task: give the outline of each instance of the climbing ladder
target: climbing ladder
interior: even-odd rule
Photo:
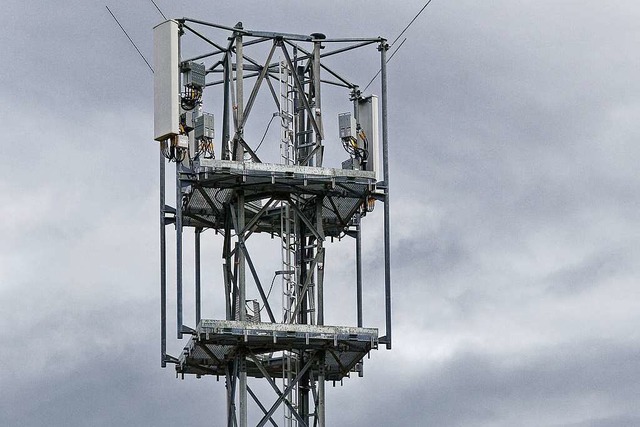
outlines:
[[[282,268],[282,291],[283,323],[289,323],[296,303],[296,297],[298,270],[296,264],[296,256],[297,248],[296,235],[297,231],[295,213],[287,201],[280,201],[281,217],[280,227]],[[281,140],[280,145],[282,163],[286,165],[294,165],[296,160],[294,120],[295,108],[294,97],[295,89],[291,71],[285,62],[281,61],[279,69],[280,97]],[[282,375],[283,381],[283,389],[287,389],[297,375],[298,369],[298,359],[297,354],[291,351],[283,351]],[[284,420],[284,425],[288,427],[297,426],[297,421],[289,407],[285,405]],[[298,409],[297,400],[297,387],[288,394],[286,398],[296,410]]]

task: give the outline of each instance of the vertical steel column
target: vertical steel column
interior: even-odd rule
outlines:
[[[236,34],[236,94],[237,122],[242,127],[244,111],[243,90],[243,39],[241,34]],[[240,427],[247,427],[247,396],[248,398],[247,385],[246,358],[242,353],[239,357],[239,423]],[[238,273],[237,282],[239,290],[238,307],[240,321],[246,321],[246,315],[245,307],[246,295],[245,270],[245,256],[243,251],[239,250],[237,254],[238,264]],[[245,204],[244,193],[241,189],[237,196],[237,223],[238,228],[236,231],[240,244],[244,244],[244,235],[243,230],[245,226]],[[244,149],[239,142],[236,145],[235,160],[240,161],[244,161]],[[242,138],[244,129],[240,128],[236,129],[237,138]],[[237,28],[242,29],[242,23],[238,23]]]
[[[160,265],[161,275],[160,279],[161,319],[161,367],[166,367],[166,335],[167,331],[166,316],[166,286],[167,282],[166,273],[166,247],[165,202],[165,159],[162,150],[162,145],[160,145],[160,163],[159,167],[160,183],[159,197],[160,211]]]
[[[238,247],[236,251],[236,255],[238,260],[238,272],[237,283],[239,292],[238,305],[237,310],[239,310],[239,321],[246,321],[246,312],[244,308],[246,299],[245,263],[245,253]],[[244,234],[242,231],[245,226],[245,200],[243,191],[239,190],[237,196],[237,217],[238,229],[236,231],[240,245],[244,245]]]
[[[361,235],[361,211],[357,210],[355,218],[356,232],[355,240],[356,238],[356,294],[357,316],[357,326],[362,328],[363,324],[362,303],[362,258]],[[359,125],[359,110],[358,106],[361,98],[359,87],[355,86],[351,91],[350,98],[353,102],[353,112],[356,123]]]
[[[309,392],[310,388],[309,373],[307,370],[302,376],[299,381],[298,386],[298,411],[301,418],[304,424],[303,425],[309,426],[310,406]],[[308,362],[309,353],[303,351],[300,357],[300,365],[303,366]]]
[[[183,304],[182,297],[183,297],[182,286],[182,210],[180,172],[180,162],[176,161],[176,225],[176,283],[177,319],[177,338],[182,339],[183,335],[182,331],[183,319]]]
[[[384,39],[379,46],[381,54],[381,83],[382,129],[384,193],[385,194],[384,207],[384,243],[385,265],[385,298],[386,320],[386,348],[391,350],[392,344],[391,307],[391,288],[390,265],[390,220],[389,205],[390,201],[389,196],[389,171],[388,148],[388,129],[387,106],[387,63],[386,54],[389,46]]]
[[[325,354],[323,351],[319,356],[320,363],[319,370],[317,385],[317,393],[316,412],[315,416],[317,423],[317,427],[325,427],[325,418],[326,420],[325,411],[325,365],[324,367],[325,359]]]
[[[294,77],[294,113],[296,117],[295,126],[295,148],[297,164],[301,164],[307,157],[305,145],[308,141],[306,139],[306,129],[304,117],[305,113],[302,97],[307,96],[304,92],[304,84],[305,80],[298,64],[298,49],[294,45],[293,52],[293,57],[292,61],[293,67],[292,74],[295,73]],[[301,83],[301,87],[295,84],[295,80],[296,76]]]
[[[201,237],[202,229],[198,227],[195,230],[195,308],[196,326],[200,323],[201,317]]]
[[[315,421],[317,426],[321,427],[325,427],[325,359],[326,355],[324,351],[318,354],[318,362],[319,368],[317,380],[317,392],[315,410]],[[324,326],[324,277],[325,251],[322,240],[317,240],[317,250],[323,254],[318,258],[317,267],[317,311],[317,325]],[[321,235],[324,235],[322,212],[323,210],[323,197],[318,196],[316,217],[317,219],[317,228]]]
[[[182,288],[182,205],[182,197],[180,181],[180,170],[181,162],[176,159],[176,211],[175,215],[176,237],[176,277],[177,275],[176,287],[177,299],[176,297],[177,309],[177,338],[182,339],[183,335],[182,331],[183,321],[183,303],[182,299],[183,295]],[[181,38],[179,35],[178,40],[178,60],[180,60],[181,54]],[[177,80],[178,86],[176,89],[180,94],[180,76]],[[178,156],[178,150],[176,147],[176,156]]]
[[[356,214],[356,274],[357,320],[357,327],[363,327],[363,319],[362,276],[362,255],[361,232],[361,214],[359,210]]]
[[[244,114],[243,85],[243,36],[238,32],[235,36],[236,44],[236,112],[238,128],[236,130],[236,138],[243,138],[243,130],[242,126]],[[244,147],[236,140],[235,147],[234,160],[239,161],[243,161],[244,157]],[[235,28],[242,29],[242,23],[238,23]]]
[[[235,394],[236,390],[237,378],[237,369],[238,365],[237,359],[227,365],[226,374],[227,402],[227,427],[237,427],[236,409],[235,402]]]
[[[225,160],[230,158],[228,151],[228,143],[230,138],[229,125],[230,120],[229,113],[230,93],[231,65],[229,52],[227,52],[224,57],[223,72],[223,78],[224,82],[223,89],[223,123],[221,147],[221,159]]]
[[[322,48],[321,41],[314,41],[313,58],[313,80],[315,104],[315,116],[314,118],[318,124],[320,133],[316,133],[315,148],[317,149],[316,153],[314,166],[322,167],[323,159],[323,152],[322,143],[323,137],[322,133],[323,131],[321,111],[321,75],[320,52]],[[325,37],[319,34],[318,33],[315,37]]]
[[[316,249],[318,254],[322,251],[322,256],[318,257],[316,269],[317,305],[317,312],[316,323],[321,326],[324,325],[324,258],[324,249],[322,240],[318,239],[316,242]],[[323,196],[317,196],[316,211],[317,224],[316,226],[321,235],[324,235],[322,214],[323,210]]]
[[[297,228],[298,234],[296,237],[298,242],[297,255],[298,259],[295,263],[300,265],[300,279],[297,283],[296,299],[297,301],[296,308],[299,307],[297,317],[294,323],[303,324],[307,324],[308,306],[307,292],[303,293],[304,283],[306,283],[308,274],[314,274],[308,270],[305,259],[313,256],[309,256],[307,247],[308,241],[305,235],[306,231],[306,226],[298,218],[299,224]]]
[[[247,377],[245,356],[241,354],[238,358],[239,368],[239,405],[240,427],[247,427]],[[245,258],[244,251],[237,247],[238,270],[237,277],[237,282],[239,290],[239,296],[237,299],[237,308],[240,321],[246,321],[246,312],[245,308],[246,294],[245,271]],[[244,234],[242,231],[245,226],[245,201],[243,191],[238,191],[237,212],[238,240],[241,245],[244,244]]]
[[[240,417],[239,426],[242,427],[247,427],[248,423],[247,396],[248,396],[247,388],[248,389],[247,381],[246,358],[243,354],[238,357],[239,367],[239,413]]]
[[[357,327],[363,327],[363,312],[362,289],[362,265],[361,224],[361,212],[359,209],[356,213],[356,237],[355,235],[356,243],[356,294],[357,316]],[[351,93],[351,98],[353,101],[353,110],[356,123],[359,124],[359,110],[358,106],[361,98],[359,87],[355,86]]]
[[[298,246],[299,261],[300,269],[300,279],[298,283],[297,300],[296,308],[299,306],[297,324],[307,324],[308,312],[308,292],[303,293],[304,283],[306,283],[308,275],[313,275],[313,271],[307,268],[306,258],[311,258],[309,251],[306,247],[312,245],[308,243],[306,236],[307,226],[302,222],[298,215],[297,220],[299,222],[298,233],[296,237],[300,243]],[[297,385],[298,403],[298,412],[305,425],[309,425],[309,377],[308,372],[304,372]],[[307,353],[300,350],[299,359],[300,366],[304,366],[307,362]]]
[[[225,320],[234,320],[232,307],[233,301],[232,294],[233,286],[233,282],[231,278],[231,224],[229,206],[225,207],[226,213],[223,246],[223,271],[225,291]]]

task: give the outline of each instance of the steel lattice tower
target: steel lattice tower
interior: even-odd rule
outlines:
[[[184,18],[163,22],[154,29],[154,57],[155,138],[160,144],[161,336],[161,365],[174,364],[179,375],[214,375],[225,379],[227,392],[226,417],[228,426],[249,426],[251,400],[259,417],[256,425],[278,425],[273,414],[284,406],[284,424],[298,426],[325,426],[325,382],[341,380],[352,372],[362,373],[362,358],[381,343],[391,349],[391,307],[386,54],[389,46],[383,37],[330,39],[321,34],[302,35],[246,30],[241,23],[231,27]],[[379,336],[378,329],[363,327],[361,221],[378,200],[384,207],[384,285],[385,335]],[[356,243],[356,326],[326,326],[324,318],[326,251],[334,238],[353,237]],[[325,58],[348,56],[354,49],[377,47],[380,56],[381,96],[364,96],[357,85],[325,64]],[[340,168],[325,167],[322,88],[328,85],[342,89],[351,112],[339,115],[339,139],[350,157]],[[211,313],[212,318],[202,318],[201,287],[201,240],[205,232],[222,243],[222,280],[210,290],[224,300],[224,313]],[[167,355],[167,226],[175,227],[177,339],[189,338],[179,358]],[[281,281],[281,298],[273,298],[260,279],[261,257],[252,257],[245,242],[261,233],[270,235],[279,244],[281,262],[270,268]],[[259,140],[247,135],[247,126],[261,89],[273,100],[280,125],[280,141]],[[194,230],[195,327],[186,327],[183,314],[183,232]],[[203,110],[210,107],[203,96],[215,88],[219,95],[212,103],[221,109],[222,142],[215,148],[213,116]],[[175,163],[175,207],[165,205],[167,161]],[[262,144],[279,145],[278,162],[263,162],[257,153]],[[185,42],[202,42],[207,49],[184,60]],[[250,383],[254,381],[264,382],[273,392],[271,400],[259,397]],[[267,57],[256,61],[253,49]],[[378,133],[382,149],[378,160]]]

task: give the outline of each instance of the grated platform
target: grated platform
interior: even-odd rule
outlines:
[[[322,198],[322,220],[325,236],[339,236],[348,225],[357,210],[375,191],[376,178],[374,172],[366,171],[305,166],[241,162],[222,160],[209,160],[207,172],[195,173],[183,173],[182,180],[186,184],[183,211],[183,225],[187,226],[223,229],[227,214],[223,208],[230,203],[235,191],[242,190],[247,201],[254,201],[247,205],[246,217],[249,222],[260,210],[264,202],[269,199],[286,200],[290,197],[302,202],[308,207],[305,212],[311,217],[315,214],[317,198]],[[281,209],[276,203],[268,209],[264,210],[253,231],[277,234],[280,230],[280,221]]]
[[[282,350],[305,352],[321,350],[325,351],[325,379],[331,381],[339,381],[352,372],[359,370],[359,363],[369,351],[378,347],[378,330],[374,328],[367,328],[269,323],[259,323],[236,321],[202,319],[195,332],[180,356],[176,369],[179,374],[214,375],[224,376],[229,365],[238,354],[255,355],[273,378],[282,377],[283,369]],[[262,373],[252,361],[247,360],[247,374],[251,377],[263,377]],[[317,377],[319,366],[311,367],[312,376]]]

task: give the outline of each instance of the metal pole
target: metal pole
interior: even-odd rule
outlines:
[[[356,216],[356,274],[357,308],[357,327],[363,327],[363,310],[362,287],[362,256],[361,233],[361,213],[357,211]]]
[[[245,308],[246,294],[245,271],[245,256],[244,251],[240,250],[236,254],[238,261],[238,271],[237,282],[239,290],[239,295],[237,299],[237,313],[240,321],[246,321],[246,312]],[[239,405],[240,427],[247,427],[247,380],[246,363],[244,355],[239,355],[239,362],[240,367],[239,376]],[[236,230],[240,244],[244,244],[244,236],[242,232],[245,221],[245,204],[243,191],[238,191],[238,198],[237,207],[238,211],[237,214],[238,230]]]
[[[319,361],[320,365],[317,383],[317,389],[318,391],[317,396],[316,419],[318,427],[325,427],[325,369],[324,365],[325,361],[325,355],[323,351],[319,356]]]
[[[317,324],[321,326],[324,325],[324,252],[323,241],[318,239],[317,242],[317,249],[318,253],[322,252],[322,255],[316,264],[317,274],[316,279],[317,277]],[[317,226],[322,235],[324,234],[322,218],[323,204],[323,197],[318,197],[316,208]]]
[[[160,164],[159,168],[160,180],[159,200],[160,208],[160,265],[161,275],[160,279],[161,307],[161,367],[166,367],[166,335],[167,331],[166,316],[166,286],[167,282],[166,273],[166,240],[165,217],[165,161],[161,145],[160,147]]]
[[[317,121],[320,132],[316,132],[315,144],[318,149],[316,153],[316,157],[314,166],[321,167],[323,162],[323,150],[322,146],[323,134],[322,135],[323,129],[321,111],[321,79],[320,52],[322,48],[321,41],[314,41],[313,58],[313,77],[315,106],[315,115],[314,119]]]
[[[382,127],[383,162],[384,192],[385,196],[384,205],[384,243],[385,265],[385,298],[386,320],[386,348],[391,350],[392,344],[391,305],[391,288],[390,265],[390,220],[389,205],[390,201],[389,194],[389,172],[388,149],[388,128],[387,105],[387,66],[386,53],[390,46],[383,40],[379,48],[381,55],[381,81]]]
[[[356,284],[357,320],[357,327],[363,327],[362,292],[362,256],[361,235],[361,212],[359,209],[356,214]],[[354,117],[358,125],[359,123],[359,110],[358,106],[361,98],[358,86],[353,88],[351,95],[353,102]]]
[[[183,294],[182,289],[182,218],[181,185],[179,171],[180,167],[180,163],[176,161],[176,245],[176,294],[177,308],[177,338],[182,339],[183,335],[182,331],[183,319],[182,320],[183,312],[183,307],[182,298]]]
[[[308,251],[305,247],[307,244],[307,239],[305,236],[305,226],[302,222],[298,228],[299,232],[297,238],[299,239],[300,273],[301,280],[298,283],[296,311],[298,311],[297,324],[307,324],[307,308],[308,294],[305,290],[312,279],[313,269],[308,269],[304,258],[310,258]],[[305,425],[308,425],[309,405],[309,375],[305,372],[300,378],[297,386],[298,390],[298,411]],[[300,352],[299,364],[304,365],[307,361],[306,352]],[[292,313],[295,317],[296,312]],[[309,239],[313,238],[312,235]]]
[[[195,304],[196,326],[200,323],[201,317],[201,237],[202,229],[196,227],[195,232]]]
[[[231,209],[227,209],[227,216],[225,223],[223,246],[223,270],[225,290],[225,310],[226,320],[234,320],[232,313],[233,313],[232,306],[233,303],[232,294],[233,285],[231,277],[231,254],[230,256],[231,248],[231,221],[229,218],[230,214],[228,212]]]
[[[315,420],[318,427],[325,427],[325,352],[323,351],[318,354],[318,360],[319,370],[317,380],[317,399],[315,409]],[[324,274],[325,254],[322,240],[317,240],[317,250],[323,252],[317,263],[317,293],[318,305],[317,324],[323,327],[324,323]],[[323,197],[318,197],[316,214],[317,218],[317,226],[321,234],[324,235],[322,216],[323,206]]]
[[[221,159],[229,159],[230,157],[228,153],[228,144],[230,136],[229,128],[230,120],[229,116],[230,90],[230,80],[231,76],[230,65],[230,57],[229,53],[225,53],[223,69],[224,69],[223,77],[224,81],[223,94],[223,125],[221,147]]]
[[[246,362],[246,358],[243,354],[239,356],[239,411],[240,419],[239,423],[240,427],[247,427],[247,401],[248,393]]]
[[[229,363],[227,367],[226,379],[227,393],[227,427],[237,427],[235,399],[236,386],[237,382],[238,361],[236,358],[234,361]]]
[[[242,33],[236,32],[236,102],[237,122],[239,126],[236,130],[236,138],[242,138],[243,134],[242,124],[244,111],[243,92],[243,42]],[[247,385],[246,358],[242,353],[239,357],[239,423],[240,427],[247,427],[247,400],[248,396]],[[244,253],[241,249],[237,254],[238,264],[237,284],[238,284],[238,303],[239,317],[239,321],[246,321],[246,315],[245,307],[246,295],[245,270],[245,258]],[[237,227],[236,231],[240,245],[244,243],[245,209],[244,191],[240,190],[237,196]],[[244,157],[244,149],[238,141],[234,155],[236,161],[243,161]],[[235,29],[242,30],[242,23],[238,23]]]
[[[243,90],[243,38],[239,32],[236,36],[236,110],[238,127],[236,131],[237,138],[243,138],[243,130],[242,126],[244,113]],[[244,149],[238,140],[235,145],[236,145],[234,156],[235,156],[234,160],[239,161],[243,161],[244,157]],[[238,23],[237,28],[242,29],[242,23]]]

